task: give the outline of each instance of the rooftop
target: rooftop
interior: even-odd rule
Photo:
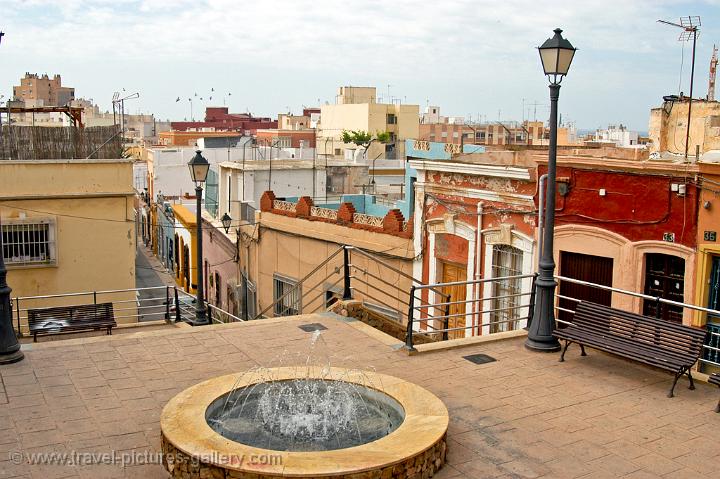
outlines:
[[[24,344],[25,361],[0,367],[0,477],[168,478],[161,465],[154,464],[42,465],[26,463],[29,454],[47,452],[107,455],[153,459],[160,447],[159,413],[170,398],[187,387],[215,376],[246,370],[258,364],[269,365],[273,356],[307,351],[310,335],[297,327],[306,323],[322,323],[327,329],[322,336],[331,353],[334,366],[368,368],[416,383],[440,397],[449,409],[448,462],[435,478],[535,477],[570,478],[716,477],[720,438],[719,415],[712,412],[718,398],[718,390],[701,383],[694,392],[679,386],[673,399],[665,397],[671,376],[591,350],[584,359],[573,349],[564,363],[558,363],[556,355],[525,351],[522,338],[512,339],[410,356],[398,351],[397,341],[358,322],[328,313],[195,328],[185,328]],[[490,355],[497,361],[478,365],[462,357],[477,353]]]

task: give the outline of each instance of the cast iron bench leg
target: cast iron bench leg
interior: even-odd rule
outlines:
[[[679,378],[685,373],[684,368],[681,368],[681,370],[675,374],[674,380],[667,396],[669,398],[673,398],[674,396],[674,389]]]
[[[719,399],[718,404],[715,409],[716,414],[717,413],[720,413],[720,401]]]
[[[566,352],[568,348],[571,343],[570,341],[566,340],[566,342],[563,350],[560,357],[559,362],[564,362],[564,357]]]
[[[587,356],[584,346],[585,345],[580,344],[581,350],[581,356]]]
[[[691,369],[689,368],[687,369],[687,373],[689,380],[690,383],[689,388],[691,390],[695,390],[695,388],[692,375],[691,374]]]

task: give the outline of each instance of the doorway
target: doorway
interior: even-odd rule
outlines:
[[[467,266],[455,264],[443,261],[438,261],[442,271],[442,283],[459,282],[467,281]],[[450,317],[448,319],[448,328],[466,328],[466,318],[465,314],[466,308],[466,303],[460,303],[458,304],[451,304],[447,310]],[[450,295],[450,302],[465,301],[466,297],[466,284],[461,285],[447,286],[442,287],[441,291],[445,296]],[[465,337],[466,329],[458,329],[448,332],[448,339],[456,339]],[[443,311],[435,314],[442,316],[446,315],[444,307]],[[434,326],[439,329],[444,329],[443,323]],[[445,299],[437,302],[449,302]]]
[[[612,286],[613,258],[562,251],[560,251],[560,275],[566,277],[606,286]],[[611,306],[612,295],[611,291],[564,281],[560,281],[559,289],[560,295],[583,301],[587,301],[606,306]],[[574,311],[578,303],[572,300],[560,298],[559,303],[560,309],[558,317],[561,321],[572,322],[573,314],[563,310]],[[560,323],[558,327],[563,327],[565,323]]]
[[[684,299],[684,285],[685,259],[676,256],[658,253],[646,254],[645,267],[645,294],[682,303]],[[643,315],[654,317],[673,322],[682,323],[683,307],[665,304],[659,304],[659,312],[657,302],[650,300],[643,300]]]

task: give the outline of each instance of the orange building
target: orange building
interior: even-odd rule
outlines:
[[[258,129],[256,135],[258,144],[269,144],[280,147],[291,148],[301,148],[301,142],[304,142],[304,146],[310,148],[314,148],[316,143],[316,136],[315,129],[296,130],[280,129]]]

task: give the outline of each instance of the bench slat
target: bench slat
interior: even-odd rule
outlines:
[[[666,340],[665,337],[660,334],[654,336],[655,341],[651,341],[646,337],[635,337],[622,331],[604,328],[598,324],[599,319],[591,322],[579,323],[574,327],[581,331],[590,331],[609,337],[626,340],[628,344],[639,347],[645,345],[661,351],[665,354],[682,358],[688,357],[692,357],[696,358],[701,352],[703,343],[702,340],[687,340],[678,345],[674,342]],[[561,329],[559,334],[565,329]]]

